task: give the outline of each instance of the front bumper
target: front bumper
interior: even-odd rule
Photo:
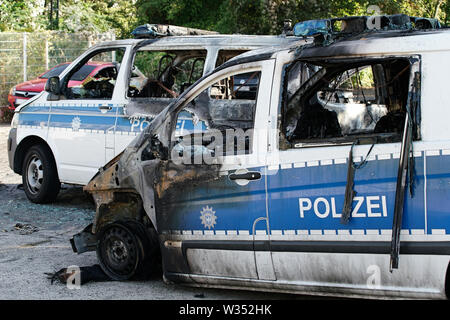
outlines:
[[[7,145],[8,159],[10,168],[14,171],[14,158],[15,152],[17,148],[17,130],[16,128],[12,128],[11,130],[10,128]]]
[[[34,95],[29,97],[13,96],[9,95],[8,98],[9,105],[9,109],[13,110],[19,106],[21,104],[28,101],[30,98],[34,96]]]

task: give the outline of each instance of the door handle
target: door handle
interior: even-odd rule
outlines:
[[[106,105],[100,105],[98,108],[102,111],[107,111],[112,110],[112,106]]]
[[[257,180],[261,178],[261,173],[259,172],[247,172],[245,173],[241,173],[239,174],[233,173],[229,175],[229,179],[232,180]]]

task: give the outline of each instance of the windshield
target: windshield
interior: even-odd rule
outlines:
[[[42,79],[47,79],[51,77],[58,76],[66,69],[69,64],[62,64],[64,65],[57,66],[43,74],[43,75],[39,77]]]
[[[78,71],[74,73],[70,79],[70,80],[81,81],[82,81],[87,78],[87,77],[96,67],[97,66],[87,65],[83,65]]]
[[[96,66],[89,65],[85,65],[73,75],[70,80],[81,81],[85,79],[96,67]],[[65,64],[56,67],[50,70],[41,76],[39,77],[42,79],[47,79],[51,77],[58,76],[66,69],[69,64]]]

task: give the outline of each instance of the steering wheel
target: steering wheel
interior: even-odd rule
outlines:
[[[159,80],[161,80],[161,78],[167,68],[168,67],[172,66],[174,59],[173,57],[168,54],[165,54],[159,61],[158,71],[157,78]],[[169,65],[161,71],[162,63],[165,59],[169,59],[171,60]]]

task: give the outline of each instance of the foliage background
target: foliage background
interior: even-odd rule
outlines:
[[[117,38],[127,38],[135,27],[144,23],[166,23],[218,31],[222,33],[273,34],[280,33],[284,19],[291,19],[294,23],[303,20],[350,15],[359,15],[368,14],[367,8],[372,5],[377,5],[383,13],[389,14],[402,13],[418,16],[435,17],[446,25],[450,19],[450,0],[59,0],[59,30],[71,32],[88,31],[100,32],[115,31]],[[0,31],[33,31],[50,29],[48,18],[49,10],[51,0],[0,0]]]

